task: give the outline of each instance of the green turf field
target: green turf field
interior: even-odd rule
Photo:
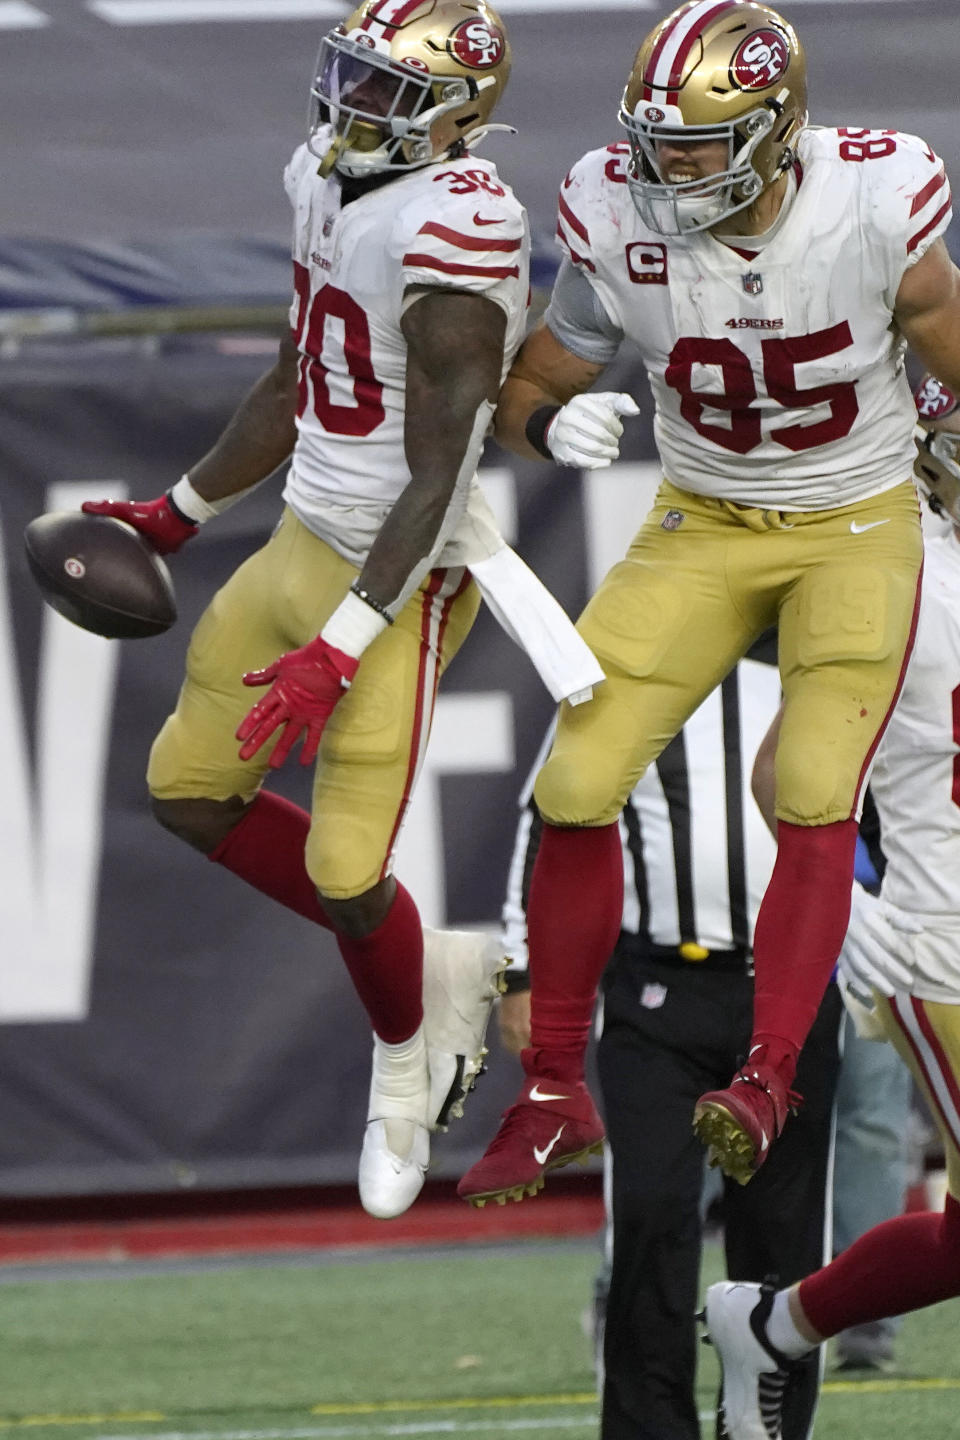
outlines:
[[[27,1432],[33,1440],[91,1440],[95,1437],[208,1437],[213,1440],[358,1440],[362,1437],[468,1435],[480,1440],[519,1436],[580,1440],[597,1434],[589,1345],[580,1329],[580,1313],[588,1303],[597,1254],[593,1246],[525,1243],[510,1249],[454,1249],[428,1255],[386,1253],[282,1264],[260,1262],[145,1275],[126,1265],[88,1278],[44,1278],[0,1285],[0,1440]],[[827,1380],[816,1440],[960,1440],[960,1301],[907,1319],[900,1336],[897,1371],[878,1380]],[[706,1347],[699,1395],[705,1436],[710,1436],[716,1370]],[[711,1246],[706,1279],[716,1278],[720,1257]]]

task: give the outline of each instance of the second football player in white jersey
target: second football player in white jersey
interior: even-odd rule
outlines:
[[[749,1059],[727,1088],[702,1095],[694,1123],[720,1165],[744,1184],[764,1160],[796,1101],[791,1089],[797,1055],[836,960],[847,925],[859,806],[869,766],[893,705],[912,642],[923,553],[912,471],[914,413],[901,361],[906,340],[948,384],[960,386],[960,276],[941,239],[952,212],[944,166],[922,140],[887,130],[808,127],[805,54],[792,25],[772,8],[742,0],[690,0],[655,26],[637,53],[619,108],[627,142],[583,156],[560,187],[558,231],[566,259],[543,324],[524,342],[497,407],[497,438],[522,454],[588,467],[610,463],[633,398],[590,390],[625,338],[639,347],[656,403],[655,434],[665,477],[654,508],[577,623],[608,677],[591,706],[560,711],[555,743],[534,788],[544,827],[529,898],[533,1042],[524,1057],[528,1082],[487,1154],[460,1183],[468,1200],[500,1195],[540,1181],[536,1155],[564,1123],[550,1165],[588,1149],[603,1130],[582,1077],[596,986],[615,939],[623,899],[617,817],[637,779],[764,628],[777,625],[785,711],[777,758],[778,856],[756,926],[754,1026]]]

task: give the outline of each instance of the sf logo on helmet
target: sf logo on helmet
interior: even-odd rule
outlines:
[[[784,37],[775,30],[763,29],[753,33],[742,42],[733,58],[731,65],[731,79],[741,90],[763,89],[773,84],[785,74],[789,61],[789,50]]]
[[[504,55],[504,38],[499,29],[481,20],[467,20],[460,23],[451,34],[448,40],[448,48],[461,64],[474,69],[484,69],[498,64]]]
[[[958,404],[951,391],[933,376],[929,376],[917,390],[915,397],[918,413],[926,419],[936,419],[949,412]]]

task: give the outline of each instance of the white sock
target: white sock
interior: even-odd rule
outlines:
[[[385,1135],[389,1148],[402,1159],[409,1155],[418,1126],[427,1126],[426,1108],[429,1094],[425,1037],[422,1023],[408,1040],[391,1045],[376,1037],[373,1072],[368,1120],[381,1119],[385,1122]]]
[[[808,1353],[815,1348],[798,1330],[790,1311],[788,1296],[789,1290],[780,1290],[775,1296],[771,1312],[766,1322],[766,1332],[767,1338],[773,1347],[789,1358],[798,1358]]]

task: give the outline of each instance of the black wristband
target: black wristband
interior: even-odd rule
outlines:
[[[359,586],[359,578],[350,585],[350,590],[391,625],[394,623],[394,618],[389,612],[387,606],[375,598],[367,591]]]
[[[198,522],[185,514],[181,508],[176,503],[173,497],[172,490],[168,490],[164,495],[174,516],[184,524],[189,526],[194,530],[198,529]]]
[[[546,431],[552,420],[559,412],[562,407],[558,405],[546,405],[535,410],[528,419],[525,426],[525,436],[530,446],[546,459],[553,459],[552,454],[546,443],[545,436]]]

